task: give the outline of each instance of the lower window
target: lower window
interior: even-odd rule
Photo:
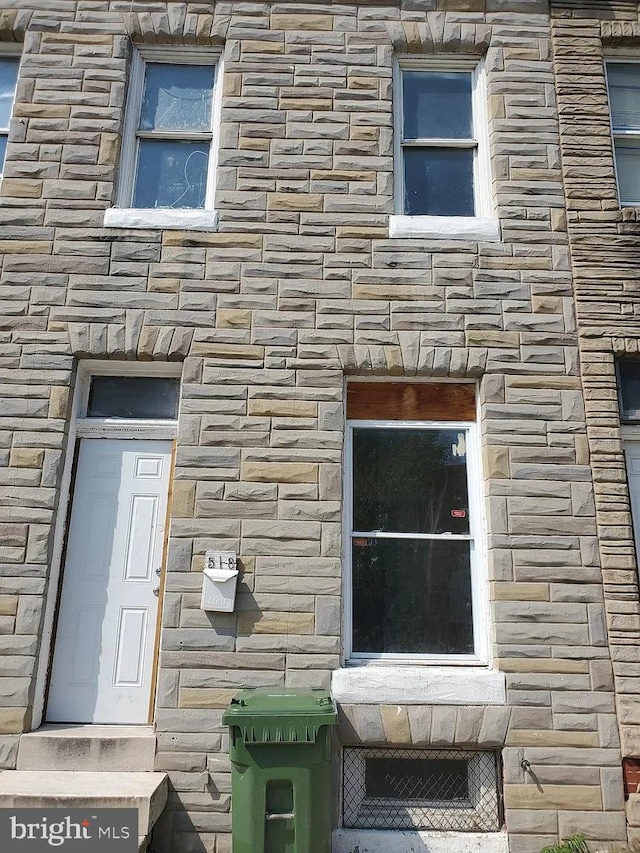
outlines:
[[[498,764],[496,753],[485,751],[472,752],[461,750],[405,750],[362,748],[345,748],[343,754],[343,824],[344,828],[484,832],[498,831],[501,823],[499,805]]]

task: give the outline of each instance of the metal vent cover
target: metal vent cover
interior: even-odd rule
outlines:
[[[475,832],[497,831],[500,827],[497,755],[490,751],[343,748],[343,827],[348,828],[391,829],[404,830],[421,829]]]

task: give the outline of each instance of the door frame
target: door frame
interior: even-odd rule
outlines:
[[[62,585],[63,566],[71,512],[72,498],[80,438],[156,439],[172,440],[174,444],[167,500],[167,519],[170,519],[173,470],[178,424],[178,420],[142,419],[110,419],[86,418],[90,383],[93,375],[165,377],[182,377],[182,362],[142,362],[105,360],[78,361],[76,373],[58,504],[54,528],[52,553],[49,577],[46,586],[43,624],[37,664],[35,697],[30,729],[37,729],[44,720],[54,649],[56,628]],[[155,698],[166,557],[169,529],[168,523],[165,530],[160,593],[158,597],[158,618],[154,649],[149,718],[152,722]]]

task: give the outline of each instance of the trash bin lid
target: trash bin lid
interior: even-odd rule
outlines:
[[[234,696],[222,719],[223,724],[238,727],[244,742],[272,744],[285,743],[311,743],[316,741],[320,727],[337,724],[337,710],[329,692],[323,689],[298,690],[293,688],[268,687],[242,690]]]

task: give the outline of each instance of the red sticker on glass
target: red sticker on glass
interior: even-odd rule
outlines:
[[[359,547],[366,547],[368,544],[368,540],[365,538],[355,538],[353,541],[354,546]]]
[[[451,516],[455,518],[465,518],[467,514],[466,510],[460,509],[455,509],[451,510]]]

